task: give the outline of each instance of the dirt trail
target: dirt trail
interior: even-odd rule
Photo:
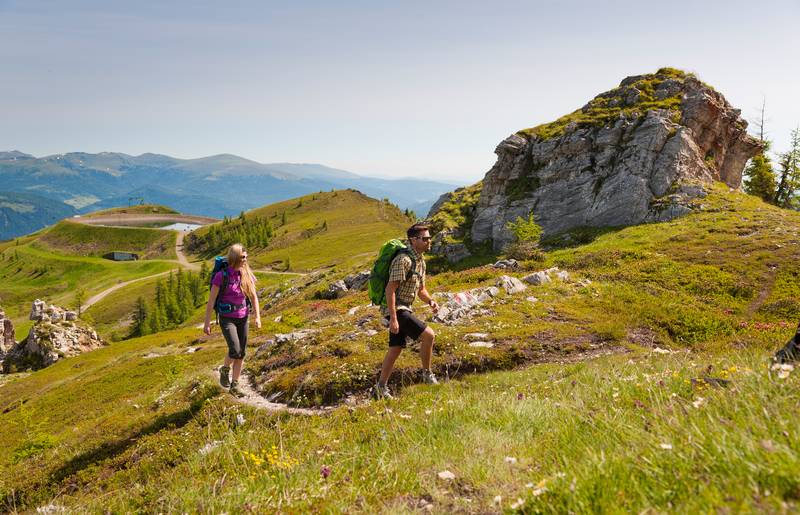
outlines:
[[[249,375],[242,371],[240,378],[239,390],[245,395],[239,398],[233,397],[239,403],[251,406],[255,408],[271,412],[286,412],[292,414],[309,416],[325,414],[327,410],[319,409],[293,408],[281,403],[270,402],[254,390],[251,386],[251,379]],[[219,372],[217,368],[213,374],[215,381],[219,381]]]
[[[82,306],[82,310],[86,310],[94,304],[98,302],[110,294],[124,287],[136,282],[163,276],[167,275],[175,270],[172,270],[119,283],[89,298]],[[175,251],[177,258],[177,262],[182,266],[191,270],[198,270],[201,268],[198,264],[189,262],[183,251],[183,240],[187,232],[178,232],[176,243]]]
[[[186,256],[183,251],[184,249],[184,239],[188,231],[179,231],[176,238],[176,246],[175,250],[178,262],[185,267],[195,271],[200,270],[201,266],[196,263],[189,262]]]
[[[84,311],[110,294],[117,290],[136,282],[166,275],[172,271],[167,271],[160,273],[131,280],[119,283],[89,298],[82,306],[82,311]]]
[[[775,282],[779,266],[777,265],[771,265],[762,287],[759,292],[758,296],[749,304],[745,314],[746,319],[750,319],[763,304],[770,295]]]

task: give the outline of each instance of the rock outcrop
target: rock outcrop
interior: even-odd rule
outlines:
[[[78,321],[75,313],[46,303],[37,299],[33,304],[30,316],[36,323],[31,329],[26,339],[16,344],[7,352],[2,365],[4,374],[31,369],[35,370],[49,366],[62,358],[71,357],[106,345],[92,328]]]
[[[12,321],[6,317],[4,312],[0,310],[0,364],[3,361],[6,354],[15,344],[15,330]]]
[[[490,242],[497,251],[514,238],[506,226],[520,217],[527,219],[531,213],[547,235],[582,226],[621,226],[653,221],[665,221],[689,212],[705,194],[705,184],[720,180],[732,188],[739,188],[745,162],[761,149],[761,143],[746,134],[747,124],[721,94],[691,75],[672,69],[661,69],[655,74],[627,77],[617,88],[599,95],[582,108],[551,123],[521,131],[506,138],[496,147],[497,161],[483,180],[477,204],[466,218],[473,218],[466,229],[473,243]],[[441,210],[448,200],[443,198],[439,205]]]

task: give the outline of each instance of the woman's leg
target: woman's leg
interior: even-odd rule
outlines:
[[[243,362],[246,351],[246,348],[248,336],[248,318],[246,317],[242,319],[237,319],[236,324],[236,329],[237,339],[239,343],[239,347],[238,359],[233,359],[232,374],[232,382],[238,382],[243,366]]]

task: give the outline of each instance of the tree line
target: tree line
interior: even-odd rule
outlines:
[[[270,221],[266,218],[252,216],[248,218],[243,211],[237,218],[230,218],[226,216],[220,224],[211,225],[208,231],[201,234],[194,232],[186,236],[185,243],[188,250],[194,253],[203,254],[217,253],[235,243],[242,243],[246,248],[255,247],[265,248],[274,237],[274,230]],[[286,224],[285,212],[282,219],[282,225]]]
[[[755,123],[758,130],[759,139],[763,145],[762,151],[750,160],[743,173],[744,178],[743,185],[746,192],[761,198],[766,202],[785,208],[799,210],[800,204],[800,128],[791,131],[789,149],[785,152],[778,154],[777,163],[773,163],[769,153],[772,142],[765,137],[765,109],[762,103],[760,118]]]
[[[180,269],[175,273],[170,272],[166,281],[160,280],[156,283],[156,289],[154,298],[152,302],[148,302],[141,296],[137,298],[133,316],[132,337],[141,336],[176,327],[188,319],[195,308],[205,303],[206,299],[206,280],[209,274],[207,266],[203,263],[203,269],[199,273],[185,272]]]

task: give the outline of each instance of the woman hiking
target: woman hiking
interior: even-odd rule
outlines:
[[[210,334],[211,312],[216,308],[219,315],[219,324],[228,347],[228,353],[220,370],[220,384],[229,390],[232,395],[240,397],[244,394],[237,388],[245,354],[248,334],[248,317],[251,305],[255,316],[255,326],[261,328],[260,310],[255,285],[255,278],[247,262],[247,252],[240,243],[231,246],[227,254],[228,267],[217,272],[212,278],[210,294],[205,313],[204,334]]]

